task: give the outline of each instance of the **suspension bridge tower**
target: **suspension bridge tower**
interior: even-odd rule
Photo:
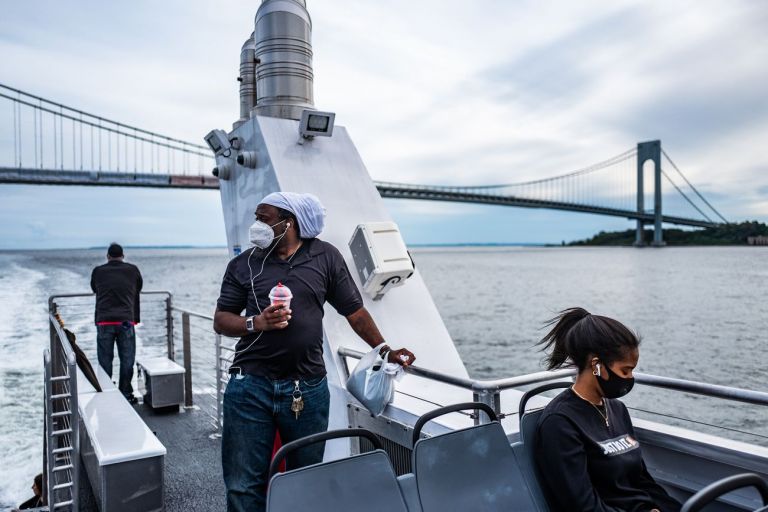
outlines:
[[[656,247],[664,246],[662,227],[662,201],[661,178],[662,174],[661,165],[661,144],[660,140],[637,143],[637,213],[642,216],[645,212],[644,201],[644,164],[649,160],[653,161],[654,167],[654,233],[652,245]],[[637,222],[635,246],[641,246],[645,245],[644,238],[644,227],[645,221],[640,217]]]

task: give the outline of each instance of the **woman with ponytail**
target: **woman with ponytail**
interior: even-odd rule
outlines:
[[[553,510],[573,512],[677,512],[682,507],[650,475],[645,465],[626,406],[617,399],[630,391],[634,385],[633,372],[639,358],[639,337],[622,324],[611,318],[591,314],[582,308],[572,308],[563,311],[546,325],[553,328],[540,342],[548,352],[547,365],[549,370],[575,366],[578,372],[573,386],[554,398],[547,406],[542,414],[537,427],[536,457],[543,483]]]

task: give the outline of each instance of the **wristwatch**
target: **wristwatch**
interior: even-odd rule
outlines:
[[[246,318],[246,330],[249,332],[255,332],[254,321],[255,316],[251,316]]]

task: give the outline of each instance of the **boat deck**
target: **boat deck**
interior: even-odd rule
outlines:
[[[212,436],[215,432],[210,416],[198,407],[188,409],[180,408],[178,412],[172,411],[155,411],[147,405],[140,403],[133,407],[146,424],[156,435],[167,450],[164,467],[165,497],[165,512],[212,512],[226,509],[225,490],[221,475],[220,454],[220,439]],[[84,473],[80,485],[80,511],[97,511],[98,509],[93,493],[88,484],[88,479]]]
[[[210,416],[198,408],[188,409],[180,408],[179,412],[155,412],[147,405],[139,404],[134,407],[148,427],[154,432],[167,450],[165,461],[165,510],[169,512],[185,512],[226,510],[224,482],[221,476],[220,449],[220,439],[212,436],[215,432]]]

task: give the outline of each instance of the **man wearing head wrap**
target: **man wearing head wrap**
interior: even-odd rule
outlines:
[[[255,212],[256,222],[250,227],[250,238],[255,247],[245,251],[230,262],[224,277],[214,319],[214,328],[217,333],[241,337],[237,345],[223,404],[222,463],[229,511],[264,511],[268,471],[276,431],[283,444],[327,429],[330,398],[323,359],[323,306],[326,301],[345,317],[355,332],[371,347],[380,346],[384,340],[368,311],[340,253],[333,245],[317,238],[324,226],[325,210],[317,197],[310,194],[280,192],[269,194],[259,203]],[[288,470],[322,461],[324,444],[319,442],[291,453],[287,459]],[[292,293],[289,307],[270,304],[269,291],[279,282]],[[405,348],[390,351],[389,360],[409,366],[416,358]]]

